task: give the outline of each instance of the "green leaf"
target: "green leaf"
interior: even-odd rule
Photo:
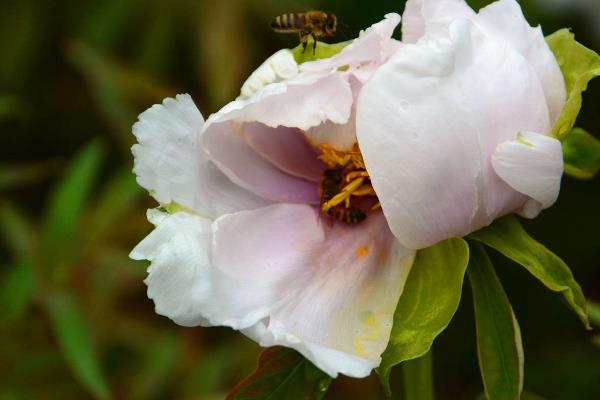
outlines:
[[[143,357],[140,357],[140,367],[136,373],[134,378],[129,384],[129,393],[127,399],[133,400],[153,398],[153,394],[161,393],[170,376],[175,372],[175,365],[177,361],[181,345],[177,337],[170,333],[166,333],[156,338],[148,347]]]
[[[41,246],[42,254],[44,254],[44,261],[49,268],[54,268],[61,264],[68,263],[77,245],[76,236],[79,218],[85,203],[94,186],[95,179],[99,171],[104,149],[98,141],[93,141],[78,153],[68,169],[65,177],[54,189],[49,201],[42,227]]]
[[[160,102],[164,97],[172,96],[176,90],[164,87],[146,75],[132,69],[124,67],[82,40],[73,40],[67,43],[67,54],[69,63],[79,71],[86,81],[98,110],[110,125],[110,130],[120,147],[121,152],[128,160],[131,156],[130,149],[135,137],[131,134],[131,127],[140,111],[139,103],[145,106],[149,103]]]
[[[33,255],[35,251],[35,245],[36,237],[33,225],[27,218],[24,213],[11,203],[6,201],[0,201],[0,232],[14,259],[20,259],[27,260],[31,265],[33,262]]]
[[[257,369],[227,394],[226,400],[276,400],[280,399],[293,400],[300,400],[311,399],[318,400],[323,398],[331,381],[330,377],[318,369],[301,355],[292,349],[280,347],[272,347],[264,350],[259,357]]]
[[[109,388],[104,379],[97,359],[94,353],[87,326],[82,314],[74,298],[66,293],[54,293],[51,297],[47,297],[45,303],[49,319],[61,351],[73,373],[80,383],[97,399],[110,399]]]
[[[546,37],[547,43],[554,54],[560,67],[565,80],[567,95],[567,100],[556,122],[552,129],[552,135],[561,140],[565,138],[573,127],[582,105],[582,94],[587,88],[589,81],[595,77],[600,75],[600,57],[598,54],[575,41],[574,35],[567,29],[562,29]]]
[[[521,400],[545,400],[545,398],[536,394],[526,391],[524,391],[521,395]],[[486,400],[486,396],[484,392],[481,395],[477,397],[477,400]]]
[[[7,326],[24,316],[26,310],[32,299],[35,285],[34,275],[31,266],[23,259],[3,273],[0,282],[0,302],[3,306],[3,316],[0,320],[0,325]]]
[[[600,303],[588,300],[588,305],[589,317],[592,323],[598,327],[600,327]]]
[[[382,361],[378,371],[387,394],[390,395],[389,376],[393,366],[402,362],[420,357],[429,350],[434,340],[448,325],[458,307],[461,297],[463,280],[469,257],[469,251],[467,243],[461,238],[452,238],[418,252],[406,282],[395,312],[392,330],[388,346],[382,356]]]
[[[430,350],[426,354],[416,359],[407,361],[402,364],[404,398],[408,400],[434,400],[433,372],[432,369],[432,356]]]
[[[571,271],[561,259],[541,244],[527,234],[515,216],[510,215],[496,221],[491,225],[469,235],[470,238],[477,240],[498,251],[510,259],[524,267],[550,290],[562,293],[566,301],[588,329],[590,329],[585,298],[579,285],[575,280]]]
[[[94,203],[90,217],[86,222],[85,231],[86,235],[85,240],[85,251],[107,237],[111,232],[119,228],[119,221],[129,209],[131,209],[144,193],[143,189],[136,183],[134,175],[128,169],[117,173],[108,183],[103,189],[99,195],[98,201]]]
[[[353,40],[332,44],[322,42],[318,42],[315,50],[313,53],[313,41],[310,39],[305,51],[301,44],[291,50],[292,53],[297,63],[299,64],[320,59],[329,58],[339,53],[344,48],[350,44]]]
[[[471,243],[469,265],[467,272],[472,289],[476,323],[479,365],[487,399],[519,399],[523,386],[523,354],[520,330],[509,301],[489,259],[482,246],[477,243]]]
[[[565,173],[573,177],[580,179],[592,179],[600,170],[600,141],[581,128],[574,128],[568,136],[562,142],[564,165]]]

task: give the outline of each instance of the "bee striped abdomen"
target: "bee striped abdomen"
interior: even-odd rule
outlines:
[[[293,13],[288,13],[276,17],[271,23],[271,28],[277,32],[298,32],[302,30],[305,24],[305,17],[303,14]]]

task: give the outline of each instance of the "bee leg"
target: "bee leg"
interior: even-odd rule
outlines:
[[[312,34],[313,42],[313,55],[317,54],[316,53],[317,42],[317,38],[315,34]]]
[[[303,52],[302,52],[303,54],[306,50],[308,42],[308,34],[304,32],[300,32],[299,35],[300,43],[301,43],[303,48]]]

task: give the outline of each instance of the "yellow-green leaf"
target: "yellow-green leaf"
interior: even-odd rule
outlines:
[[[546,37],[546,41],[554,54],[561,69],[565,81],[567,93],[567,100],[556,122],[552,129],[552,135],[557,138],[562,140],[567,136],[573,127],[582,105],[582,94],[587,88],[589,81],[595,77],[600,75],[600,57],[598,54],[575,41],[574,35],[567,29],[562,29]]]
[[[468,245],[462,238],[452,238],[420,251],[417,254],[395,312],[392,330],[388,346],[382,356],[382,361],[378,371],[386,392],[390,395],[389,378],[392,367],[402,362],[420,357],[429,350],[434,340],[448,325],[456,311],[460,301],[464,276],[468,261],[469,253]]]
[[[565,262],[540,243],[528,235],[514,215],[510,215],[496,221],[491,225],[469,235],[470,238],[477,240],[498,251],[510,259],[523,266],[549,289],[561,293],[567,302],[588,329],[590,328],[587,312],[586,301],[580,286],[575,280],[571,271]]]
[[[523,354],[520,330],[509,301],[489,259],[482,246],[478,243],[472,243],[470,247],[470,259],[467,273],[472,289],[476,323],[478,355],[480,370],[484,385],[486,398],[490,400],[519,400],[523,385]]]
[[[574,128],[568,136],[562,142],[564,165],[565,173],[573,177],[580,179],[592,179],[600,170],[600,141],[581,128]]]

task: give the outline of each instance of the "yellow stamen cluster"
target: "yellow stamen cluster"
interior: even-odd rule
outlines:
[[[350,208],[351,196],[377,196],[370,182],[362,156],[357,145],[348,151],[340,151],[326,144],[316,145],[321,151],[319,158],[330,169],[343,168],[344,172],[343,179],[345,184],[337,194],[327,201],[323,202],[321,206],[323,212],[327,213],[332,208],[342,203],[346,208]],[[379,207],[379,203],[372,207],[375,209]]]

